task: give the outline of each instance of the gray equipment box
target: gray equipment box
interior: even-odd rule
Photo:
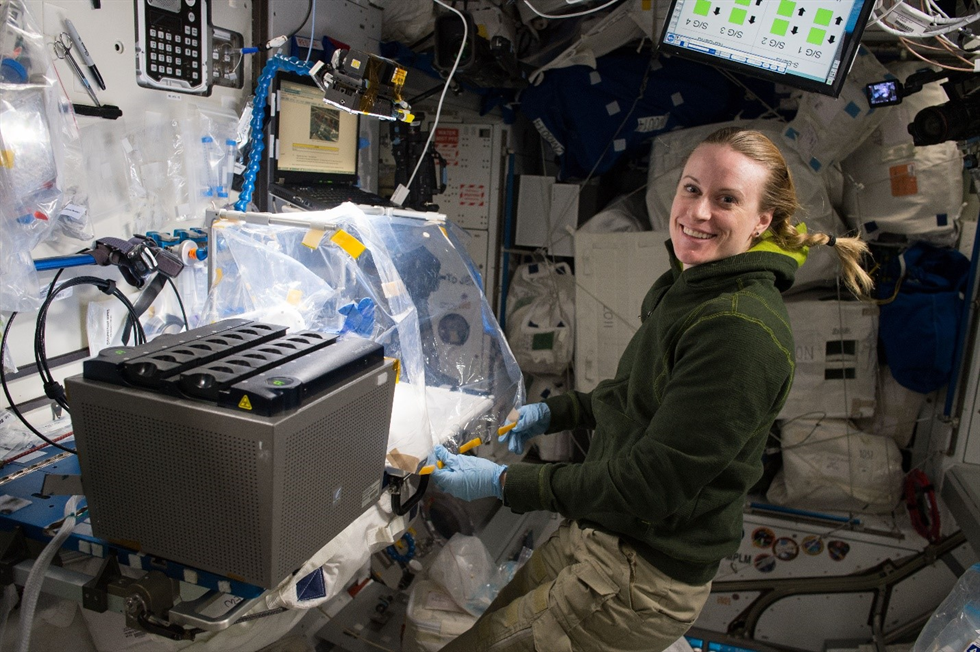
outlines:
[[[337,373],[320,370],[315,381],[283,366],[250,378],[251,388],[264,379],[268,386],[303,385],[301,404],[270,416],[136,386],[91,379],[89,373],[66,379],[80,464],[94,535],[139,551],[266,588],[277,586],[352,522],[380,497],[396,373],[392,362],[375,353],[366,369],[362,361],[334,383]],[[335,344],[304,356],[314,366],[331,351]],[[125,349],[104,351],[99,358],[115,354],[132,359]]]

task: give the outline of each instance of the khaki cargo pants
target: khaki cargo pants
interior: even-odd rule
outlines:
[[[684,634],[696,619],[710,592],[710,584],[693,586],[674,580],[653,567],[617,537],[565,520],[554,535],[538,549],[497,597],[472,628],[443,648],[444,652],[474,652],[512,650],[556,652],[612,650],[658,652],[668,647]]]

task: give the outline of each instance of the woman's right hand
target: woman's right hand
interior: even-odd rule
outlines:
[[[516,454],[523,454],[525,443],[533,437],[545,433],[550,423],[551,412],[546,403],[540,402],[519,407],[516,426],[497,438],[502,442],[506,441],[509,449]]]

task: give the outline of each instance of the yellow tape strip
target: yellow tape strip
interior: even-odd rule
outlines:
[[[13,168],[14,164],[14,150],[0,150],[0,167]]]
[[[385,357],[386,360],[391,360],[393,364],[392,368],[395,375],[395,379],[396,385],[399,381],[400,373],[400,360],[396,358]]]
[[[356,259],[365,251],[366,247],[356,238],[342,230],[338,230],[331,238],[331,242],[342,248],[346,252],[353,258]]]

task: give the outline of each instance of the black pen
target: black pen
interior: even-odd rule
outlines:
[[[80,55],[84,63],[92,73],[95,80],[102,90],[106,89],[104,81],[94,62],[76,29],[70,20],[66,19],[65,23],[72,41],[78,49]]]

